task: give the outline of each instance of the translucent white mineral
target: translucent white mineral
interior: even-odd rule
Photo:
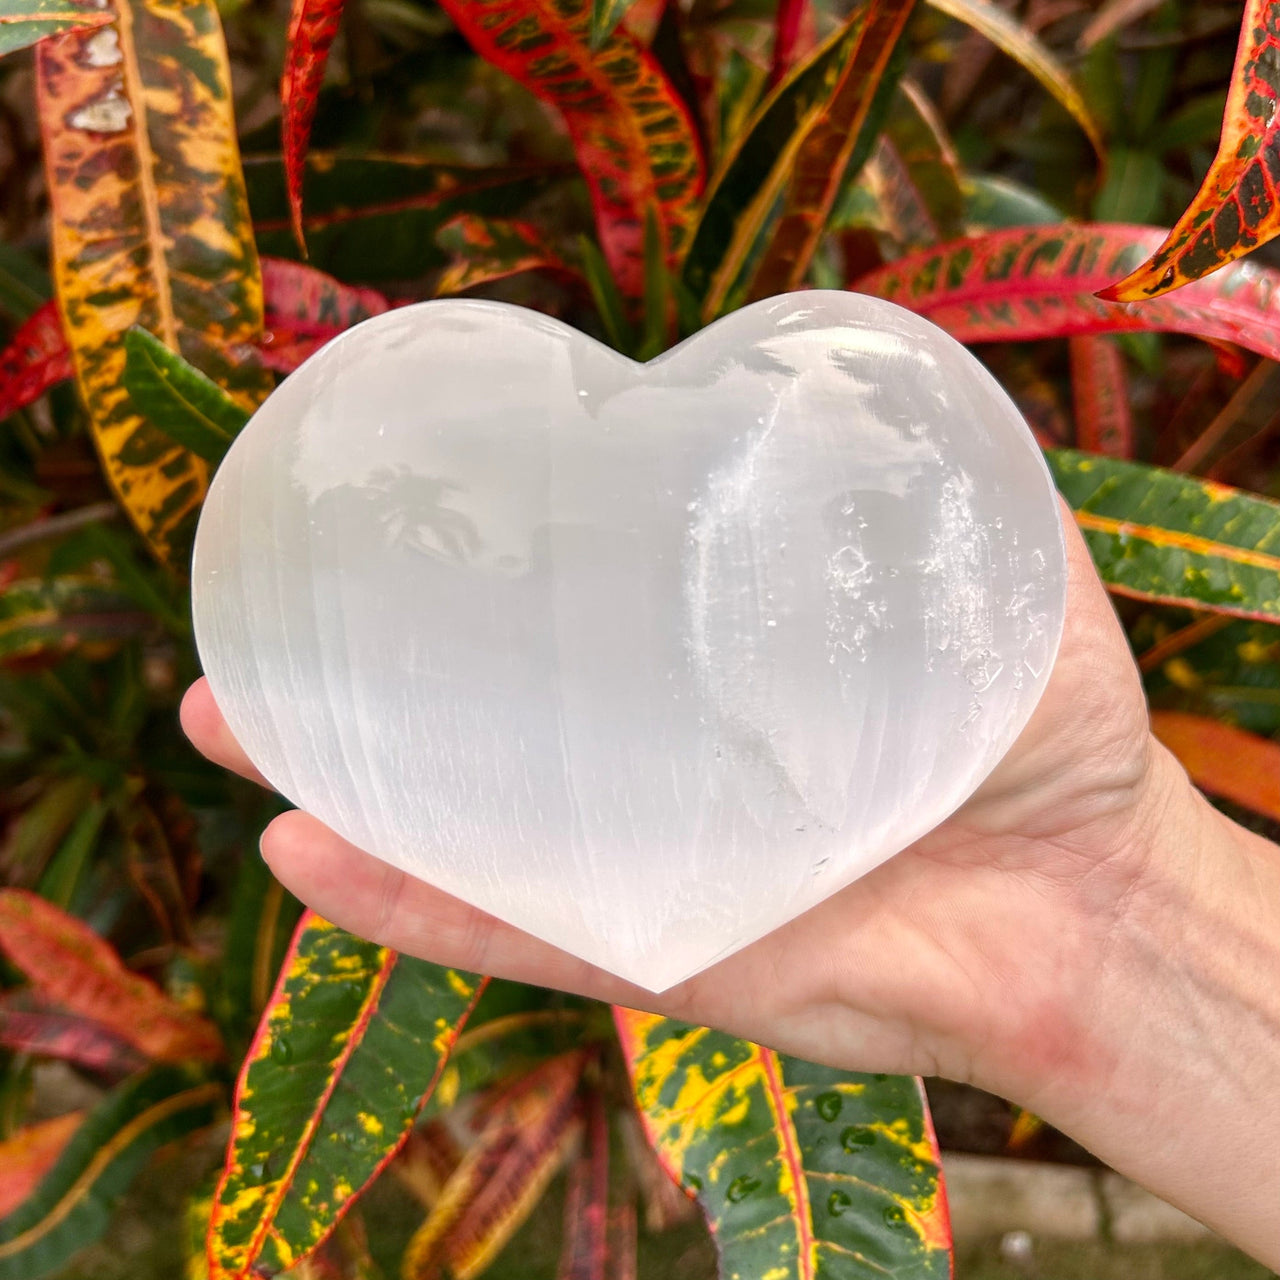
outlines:
[[[482,301],[433,301],[369,319],[328,345],[272,394],[228,453],[205,504],[194,555],[194,612],[199,651],[217,702],[248,755],[285,796],[363,849],[537,936],[657,992],[794,918],[930,830],[967,799],[1012,744],[1044,689],[1062,628],[1066,570],[1058,509],[1046,467],[1020,415],[976,359],[939,330],[888,302],[814,290],[739,310],[647,366],[627,360],[559,322],[520,308]]]

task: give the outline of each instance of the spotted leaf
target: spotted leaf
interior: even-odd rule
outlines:
[[[299,246],[305,248],[302,208],[306,153],[330,50],[341,24],[344,0],[292,0],[280,94],[282,109],[282,142],[292,230]]]
[[[0,56],[25,48],[47,37],[77,29],[97,27],[110,22],[110,14],[88,8],[71,0],[4,0],[0,5]]]
[[[1246,0],[1232,81],[1228,94],[1218,152],[1200,188],[1177,224],[1149,258],[1119,281],[1101,290],[1101,296],[1115,301],[1132,301],[1159,296],[1219,269],[1280,234],[1280,6],[1272,0]]]
[[[361,940],[307,911],[301,921],[237,1081],[231,1143],[214,1201],[209,1234],[210,1280],[276,1275],[320,1247],[364,1188],[398,1151],[436,1083],[458,1032],[480,994],[482,980],[418,960]]]
[[[625,29],[615,29],[593,53],[591,46],[593,7],[591,0],[441,0],[443,6],[478,53],[562,113],[574,145],[578,163],[591,194],[600,243],[622,289],[635,298],[643,292],[645,219],[650,208],[655,212],[666,260],[674,268],[682,259],[691,235],[703,181],[702,161],[695,128],[687,108],[654,59]]]
[[[1280,620],[1280,504],[1213,482],[1144,465],[1067,450],[1049,450],[1047,456],[1056,485],[1073,508],[1103,581],[1116,594],[1270,621]]]
[[[436,237],[440,247],[451,254],[452,260],[437,282],[436,293],[441,296],[454,294],[531,270],[545,270],[560,274],[576,274],[549,239],[533,225],[519,220],[486,219],[475,215],[463,214],[446,223]]]
[[[649,1138],[667,1170],[702,1205],[720,1253],[721,1274],[792,1280],[823,1280],[866,1275],[890,1275],[900,1280],[939,1280],[950,1275],[950,1226],[937,1149],[921,1085],[914,1078],[850,1073],[810,1064],[719,1032],[619,1008],[615,1015],[641,1118]]]
[[[56,303],[51,301],[39,307],[16,331],[9,345],[0,355],[0,420],[32,403],[53,386],[71,376],[72,370],[70,352],[66,345]]]
[[[1191,334],[1208,340],[1232,342],[1275,360],[1280,357],[1280,272],[1243,263],[1183,289],[1175,296],[1128,304],[1107,303],[1094,295],[1105,282],[1149,254],[1162,237],[1158,230],[1114,224],[1064,224],[1005,229],[919,251],[857,279],[854,290],[889,299],[923,315],[964,343],[1022,340],[1088,334],[1162,330]]]
[[[1077,335],[1069,340],[1071,375],[1076,425],[1076,444],[1083,450],[1118,457],[1131,457],[1134,449],[1134,426],[1123,354],[1112,339],[1098,335]]]
[[[212,0],[114,0],[111,25],[48,39],[37,47],[37,86],[53,227],[53,263],[58,299],[78,381],[108,478],[133,522],[160,556],[176,563],[184,557],[207,480],[207,466],[137,414],[123,385],[124,333],[132,324],[144,327],[251,409],[268,389],[268,374],[257,365],[252,344],[261,330],[261,286],[240,167],[230,97],[230,74],[216,6]]]

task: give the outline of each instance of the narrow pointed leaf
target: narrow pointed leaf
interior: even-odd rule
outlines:
[[[546,1063],[504,1090],[488,1107],[483,1130],[443,1188],[429,1216],[409,1242],[402,1265],[403,1280],[469,1280],[481,1274],[533,1208],[579,1138],[583,1122],[578,1086],[587,1055],[577,1050]]]
[[[592,0],[590,38],[590,48],[594,51],[599,51],[637,0]]]
[[[308,911],[303,917],[237,1081],[231,1144],[215,1198],[209,1237],[210,1280],[276,1275],[311,1254],[327,1238],[364,1188],[399,1150],[437,1081],[458,1032],[479,995],[482,980],[405,956],[357,938]]]
[[[555,245],[535,226],[524,221],[491,219],[465,214],[449,220],[437,235],[437,242],[452,258],[436,285],[436,295],[447,296],[531,270],[545,270],[560,274],[575,275]]]
[[[687,109],[652,56],[623,29],[615,30],[593,54],[591,47],[592,0],[443,0],[443,6],[478,53],[562,113],[592,198],[600,243],[624,293],[634,298],[642,293],[644,221],[648,208],[656,210],[668,265],[677,267],[688,245],[704,180],[696,130]]]
[[[32,403],[53,386],[72,375],[71,357],[63,336],[61,321],[54,301],[42,305],[19,327],[8,346],[0,355],[0,420]]]
[[[868,0],[858,16],[856,36],[832,86],[822,113],[808,123],[803,134],[796,137],[786,182],[780,194],[781,209],[747,291],[749,301],[800,288],[859,143],[893,53],[914,7],[914,0]]]
[[[1152,732],[1176,756],[1197,786],[1210,794],[1229,800],[1280,822],[1280,743],[1208,717],[1172,711],[1153,711]]]
[[[565,1199],[563,1240],[557,1280],[609,1280],[609,1125],[603,1096],[596,1091],[588,1100],[583,1149],[571,1166]]]
[[[221,1042],[214,1025],[176,1004],[152,982],[129,971],[109,944],[82,922],[28,891],[3,888],[0,892],[0,950],[27,976],[36,992],[68,1010],[101,1023],[154,1061],[175,1062],[188,1059],[213,1060],[221,1056]]]
[[[810,11],[808,0],[778,0],[774,26],[774,42],[768,82],[769,89],[773,87],[784,79],[794,64],[802,27],[806,16]]]
[[[1052,450],[1046,455],[1057,487],[1072,506],[1104,583],[1118,594],[1262,620],[1280,621],[1280,504],[1212,482],[1149,466],[1065,450]]]
[[[1006,10],[989,0],[927,0],[931,7],[971,27],[979,32],[1036,78],[1079,124],[1100,157],[1105,153],[1101,127],[1080,90],[1055,55],[1033,33]]]
[[[77,1111],[22,1128],[0,1144],[0,1220],[12,1213],[28,1198],[55,1163],[84,1118],[84,1112]]]
[[[1273,359],[1280,359],[1280,272],[1243,263],[1180,290],[1176,295],[1127,305],[1108,303],[1094,296],[1103,283],[1147,255],[1162,236],[1158,230],[1120,225],[1063,223],[1053,226],[1013,228],[955,241],[907,256],[856,280],[854,290],[892,300],[930,319],[963,343],[1022,340],[1088,334],[1148,331],[1177,331],[1209,340],[1231,342]]]
[[[37,86],[53,226],[54,272],[62,317],[94,435],[108,478],[133,522],[162,559],[183,558],[207,480],[207,466],[136,414],[123,383],[125,330],[140,324],[251,408],[269,388],[269,378],[254,360],[252,344],[261,329],[261,288],[232,119],[229,70],[215,0],[114,0],[112,26],[44,41],[37,48]]]
[[[721,1033],[619,1008],[614,1012],[644,1127],[669,1174],[699,1200],[715,1238],[723,1275],[770,1276],[783,1280],[831,1280],[843,1276],[890,1275],[900,1280],[943,1280],[950,1275],[950,1227],[937,1149],[921,1085],[913,1078],[857,1074],[816,1066]]]
[[[249,413],[214,383],[146,331],[135,327],[125,333],[126,360],[124,382],[136,410],[153,426],[206,462],[216,465],[248,419]]]
[[[97,1104],[78,1126],[58,1158],[32,1194],[16,1210],[0,1220],[0,1280],[32,1280],[63,1265],[76,1251],[97,1238],[106,1228],[116,1203],[154,1152],[181,1137],[209,1126],[216,1119],[226,1093],[222,1083],[205,1079],[191,1069],[163,1066],[129,1080]]]
[[[341,24],[344,0],[292,0],[280,94],[282,107],[282,142],[292,230],[299,246],[305,250],[302,209],[306,153],[330,50]]]
[[[156,630],[155,618],[138,607],[138,602],[117,586],[94,577],[65,575],[54,578],[19,580],[0,590],[0,666],[25,665],[36,659],[48,662],[85,646],[109,646],[133,636],[145,635]]]
[[[1069,345],[1076,428],[1076,444],[1081,450],[1124,458],[1132,457],[1134,449],[1134,426],[1129,397],[1129,386],[1122,353],[1112,340],[1104,336],[1079,335],[1070,339]]]
[[[720,163],[707,197],[684,267],[683,280],[694,297],[701,300],[703,318],[709,320],[735,304],[741,295],[743,277],[752,270],[769,238],[780,201],[787,189],[804,140],[826,135],[823,127],[836,89],[845,87],[847,103],[858,105],[856,88],[844,75],[860,56],[865,60],[874,45],[862,43],[864,7],[830,37],[764,100]],[[826,175],[841,183],[848,168],[856,169],[871,149],[878,127],[860,128],[856,149],[839,172]],[[874,119],[880,110],[888,112],[892,85],[882,86],[866,112]]]
[[[51,1002],[19,990],[0,997],[0,1045],[12,1051],[70,1062],[80,1067],[121,1078],[144,1065],[144,1059],[124,1038],[97,1021],[68,1012]]]
[[[1194,199],[1165,240],[1141,266],[1101,291],[1101,296],[1114,301],[1134,301],[1155,297],[1212,273],[1280,234],[1280,7],[1272,0],[1247,0],[1217,155]]]
[[[93,10],[69,0],[6,0],[0,7],[0,57],[27,47],[47,37],[82,28],[96,28],[112,20],[109,13]]]

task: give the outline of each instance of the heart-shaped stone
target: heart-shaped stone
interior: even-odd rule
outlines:
[[[636,364],[549,317],[487,301],[433,301],[372,318],[330,343],[273,394],[236,441],[214,479],[199,526],[193,571],[197,646],[217,702],[248,756],[284,795],[359,846],[524,930],[658,992],[798,915],[929,831],[967,799],[1012,744],[1044,689],[1063,623],[1066,565],[1058,507],[1046,467],[1020,415],[979,362],[940,330],[894,305],[852,294],[814,291],[764,301],[729,316],[648,365]]]

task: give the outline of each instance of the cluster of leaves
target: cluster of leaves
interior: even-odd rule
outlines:
[[[33,1280],[100,1233],[117,1198],[158,1147],[233,1118],[217,1186],[193,1199],[193,1276],[378,1275],[356,1203],[375,1179],[394,1176],[421,1206],[398,1264],[407,1280],[480,1275],[565,1169],[562,1279],[635,1275],[639,1203],[651,1225],[700,1204],[728,1276],[949,1275],[949,1231],[935,1139],[919,1081],[821,1069],[721,1033],[437,967],[352,937],[289,899],[252,850],[272,805],[193,758],[176,737],[175,698],[195,672],[182,570],[209,473],[274,381],[347,326],[409,299],[480,289],[561,315],[642,360],[745,301],[812,283],[872,293],[914,309],[980,351],[1028,415],[1127,625],[1155,707],[1154,727],[1204,787],[1254,822],[1280,819],[1280,491],[1277,451],[1280,272],[1239,257],[1280,233],[1280,3],[1235,5],[1032,0],[1017,14],[988,0],[863,0],[848,13],[812,0],[692,0],[364,0],[293,0],[290,14],[205,0],[0,0],[0,54],[0,99],[4,145],[19,159],[37,147],[6,103],[35,84],[43,193],[6,185],[0,302],[13,330],[0,373],[0,950],[0,1279]],[[100,1087],[96,1106],[43,1121],[30,1118],[36,1066],[57,1059]],[[232,57],[249,84],[280,73],[279,120],[239,135],[232,106]],[[261,92],[245,116],[272,116]]]

